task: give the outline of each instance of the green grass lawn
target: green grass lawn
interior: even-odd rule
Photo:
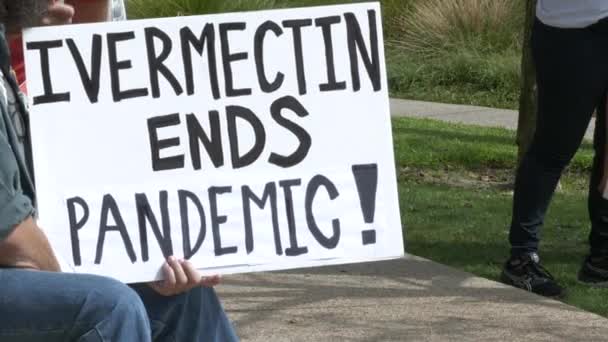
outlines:
[[[393,120],[396,156],[399,173],[399,187],[402,215],[405,228],[407,252],[474,273],[480,276],[497,280],[502,264],[508,255],[508,227],[510,216],[512,194],[510,187],[516,156],[513,131],[449,124],[436,121],[404,118]],[[564,302],[608,317],[608,290],[594,289],[576,283],[576,274],[587,249],[587,235],[589,231],[586,204],[587,173],[592,154],[591,145],[585,144],[564,177],[561,190],[556,194],[546,221],[540,255],[544,264],[569,291]]]

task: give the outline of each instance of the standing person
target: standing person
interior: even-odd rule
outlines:
[[[600,185],[605,172],[606,146],[606,95],[608,87],[608,0],[538,0],[537,16],[532,35],[532,45],[538,88],[538,108],[536,133],[529,149],[517,171],[509,239],[511,246],[510,258],[504,265],[501,278],[505,283],[545,296],[555,297],[563,295],[563,289],[548,271],[541,266],[538,254],[541,227],[552,196],[563,171],[579,147],[593,113],[597,109],[597,119],[594,140],[595,155],[591,176],[588,199],[591,232],[589,237],[590,253],[583,263],[578,275],[579,281],[596,286],[608,286],[608,201],[603,197],[604,190]]]
[[[5,32],[17,33],[23,26],[40,23],[55,24],[70,22],[75,12],[71,6],[60,4],[49,4],[49,0],[0,0],[0,284],[0,341],[7,342],[40,341],[51,342],[77,341],[82,342],[105,341],[127,342],[170,341],[234,341],[238,340],[214,292],[207,288],[219,283],[219,277],[203,278],[189,262],[170,257],[162,267],[165,281],[129,286],[108,278],[89,275],[61,273],[60,266],[44,233],[35,220],[35,192],[31,175],[30,151],[25,102],[21,98],[16,81],[10,70],[10,56]],[[15,125],[14,118],[20,118],[20,124]]]

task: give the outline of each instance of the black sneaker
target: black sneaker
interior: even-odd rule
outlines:
[[[598,287],[608,287],[608,256],[602,257],[594,257],[589,256],[585,260],[578,274],[578,280],[583,283],[593,286]]]
[[[563,288],[558,284],[553,277],[545,268],[540,265],[540,259],[536,253],[527,253],[515,258],[508,260],[505,265],[501,274],[501,281],[506,284],[538,294],[542,296],[555,298],[563,296],[564,292]]]

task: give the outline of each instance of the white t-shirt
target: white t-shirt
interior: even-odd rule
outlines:
[[[537,7],[537,18],[546,25],[563,28],[582,28],[593,24],[604,18],[608,17],[608,0],[538,0]]]
[[[126,16],[126,9],[125,5],[124,0],[112,0],[110,3],[110,10],[111,14],[110,16],[112,21],[122,21],[127,19]]]

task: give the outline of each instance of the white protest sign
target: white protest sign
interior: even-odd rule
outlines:
[[[56,251],[75,272],[102,274],[128,282],[155,280],[166,255],[188,258],[206,274],[261,271],[396,258],[404,254],[397,190],[379,3],[360,4],[40,28],[25,31],[24,40],[29,94],[31,98],[31,129],[40,221]]]

